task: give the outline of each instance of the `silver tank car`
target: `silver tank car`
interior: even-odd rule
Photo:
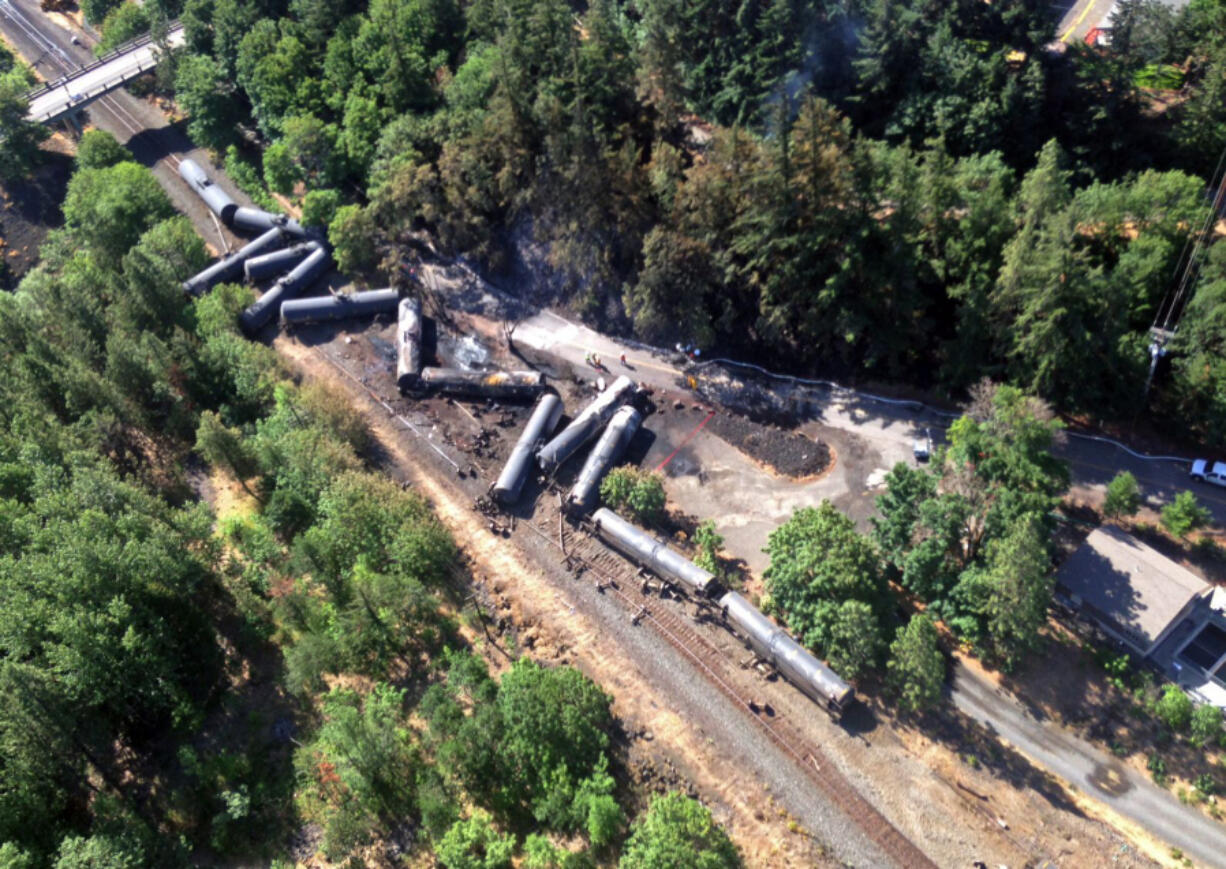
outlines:
[[[681,585],[694,594],[703,595],[715,580],[715,576],[694,564],[645,531],[628,522],[607,508],[599,508],[593,513],[592,520],[600,537],[638,564],[649,568],[661,577]]]
[[[470,371],[448,368],[426,367],[421,371],[421,386],[426,389],[448,394],[499,399],[529,398],[544,390],[544,374],[532,371],[492,372]]]
[[[399,299],[399,291],[392,289],[383,289],[344,295],[327,295],[286,301],[281,306],[281,323],[287,326],[332,321],[387,313],[395,310]]]
[[[623,406],[613,416],[605,430],[588,456],[567,498],[567,509],[577,513],[586,513],[594,500],[601,480],[606,472],[625,450],[639,428],[642,418],[639,412],[631,406]]]
[[[220,260],[181,284],[184,291],[190,295],[200,295],[209,290],[218,283],[236,279],[241,271],[244,263],[251,257],[274,250],[284,241],[284,233],[277,227],[261,235],[231,255]]]
[[[312,284],[331,264],[330,254],[322,244],[317,243],[317,249],[295,268],[281,278],[253,304],[246,309],[240,317],[240,327],[249,336],[254,335],[279,311],[282,302],[299,294]]]
[[[291,269],[308,256],[316,248],[313,242],[302,242],[278,251],[250,258],[243,265],[244,276],[248,282],[257,282],[283,273]]]
[[[273,214],[264,210],[245,207],[237,207],[232,213],[231,222],[234,228],[248,231],[263,232],[274,227],[279,227],[291,235],[298,237],[310,237],[313,233],[304,228],[295,220],[283,215]]]
[[[405,298],[400,302],[398,312],[397,345],[397,383],[402,392],[417,386],[420,377],[422,365],[422,330],[421,301],[416,298]]]
[[[232,223],[234,213],[238,206],[224,189],[212,182],[202,168],[189,158],[180,162],[179,172],[181,176],[221,221],[227,225]]]
[[[195,189],[205,186],[210,183],[209,178],[202,168],[194,160],[188,159],[184,159],[180,162],[179,169],[179,173],[182,179]]]
[[[630,399],[635,387],[634,382],[625,375],[618,377],[561,432],[537,452],[536,459],[542,470],[547,474],[551,474],[582,446],[595,436],[620,406]]]
[[[727,619],[748,641],[751,647],[805,694],[822,705],[835,717],[839,717],[853,698],[853,690],[848,684],[796,642],[785,630],[774,623],[754,607],[740,593],[728,592],[719,602]]]
[[[553,431],[562,415],[563,404],[559,396],[553,393],[547,393],[538,401],[493,488],[493,494],[496,500],[505,505],[514,504],[519,498],[526,478],[531,468],[533,453]]]

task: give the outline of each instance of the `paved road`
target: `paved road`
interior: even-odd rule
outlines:
[[[1116,6],[1117,0],[1073,0],[1063,15],[1057,29],[1057,36],[1060,41],[1066,43],[1080,42],[1092,28],[1100,26],[1109,26],[1107,19],[1110,12]]]
[[[1031,759],[1144,828],[1163,842],[1180,849],[1198,865],[1226,868],[1226,827],[1204,815],[1200,810],[1183,806],[1172,794],[1155,786],[1147,779],[1051,722],[1037,721],[1011,694],[982,680],[959,663],[954,669],[952,700],[961,711],[984,724]]]
[[[59,80],[52,89],[35,93],[29,101],[28,118],[39,123],[49,123],[82,108],[101,96],[121,86],[133,78],[155,67],[160,56],[160,47],[152,42],[144,42],[132,46],[124,52],[93,68],[86,67]],[[184,31],[182,25],[175,25],[167,34],[167,43],[171,48],[184,44]],[[20,27],[24,22],[20,16],[13,15],[9,18],[13,26]],[[34,34],[27,34],[34,40]]]

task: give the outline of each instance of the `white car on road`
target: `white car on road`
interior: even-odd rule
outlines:
[[[1214,462],[1211,466],[1207,460],[1200,459],[1193,462],[1190,473],[1191,478],[1204,482],[1226,487],[1226,462]]]

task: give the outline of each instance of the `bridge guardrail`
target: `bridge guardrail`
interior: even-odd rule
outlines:
[[[83,66],[77,68],[70,73],[28,92],[24,97],[28,102],[41,96],[88,72],[96,69],[116,59],[153,42],[153,34],[145,34],[124,44]],[[167,30],[167,36],[182,28],[182,24],[177,21],[171,23]]]
[[[30,120],[39,123],[46,123],[69,109],[86,105],[104,95],[137,75],[156,67],[157,59],[152,59],[147,62],[139,64],[134,71],[108,79],[102,84],[83,93],[68,93],[66,99],[56,109],[45,112],[37,116],[30,116]],[[62,87],[72,79],[66,79],[55,87]],[[56,88],[51,88],[39,95],[44,96]]]

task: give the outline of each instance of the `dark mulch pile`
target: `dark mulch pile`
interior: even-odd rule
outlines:
[[[831,452],[826,444],[794,431],[786,431],[774,426],[761,424],[741,416],[718,411],[707,425],[708,429],[733,446],[782,475],[792,478],[802,478],[821,473],[831,464]]]

